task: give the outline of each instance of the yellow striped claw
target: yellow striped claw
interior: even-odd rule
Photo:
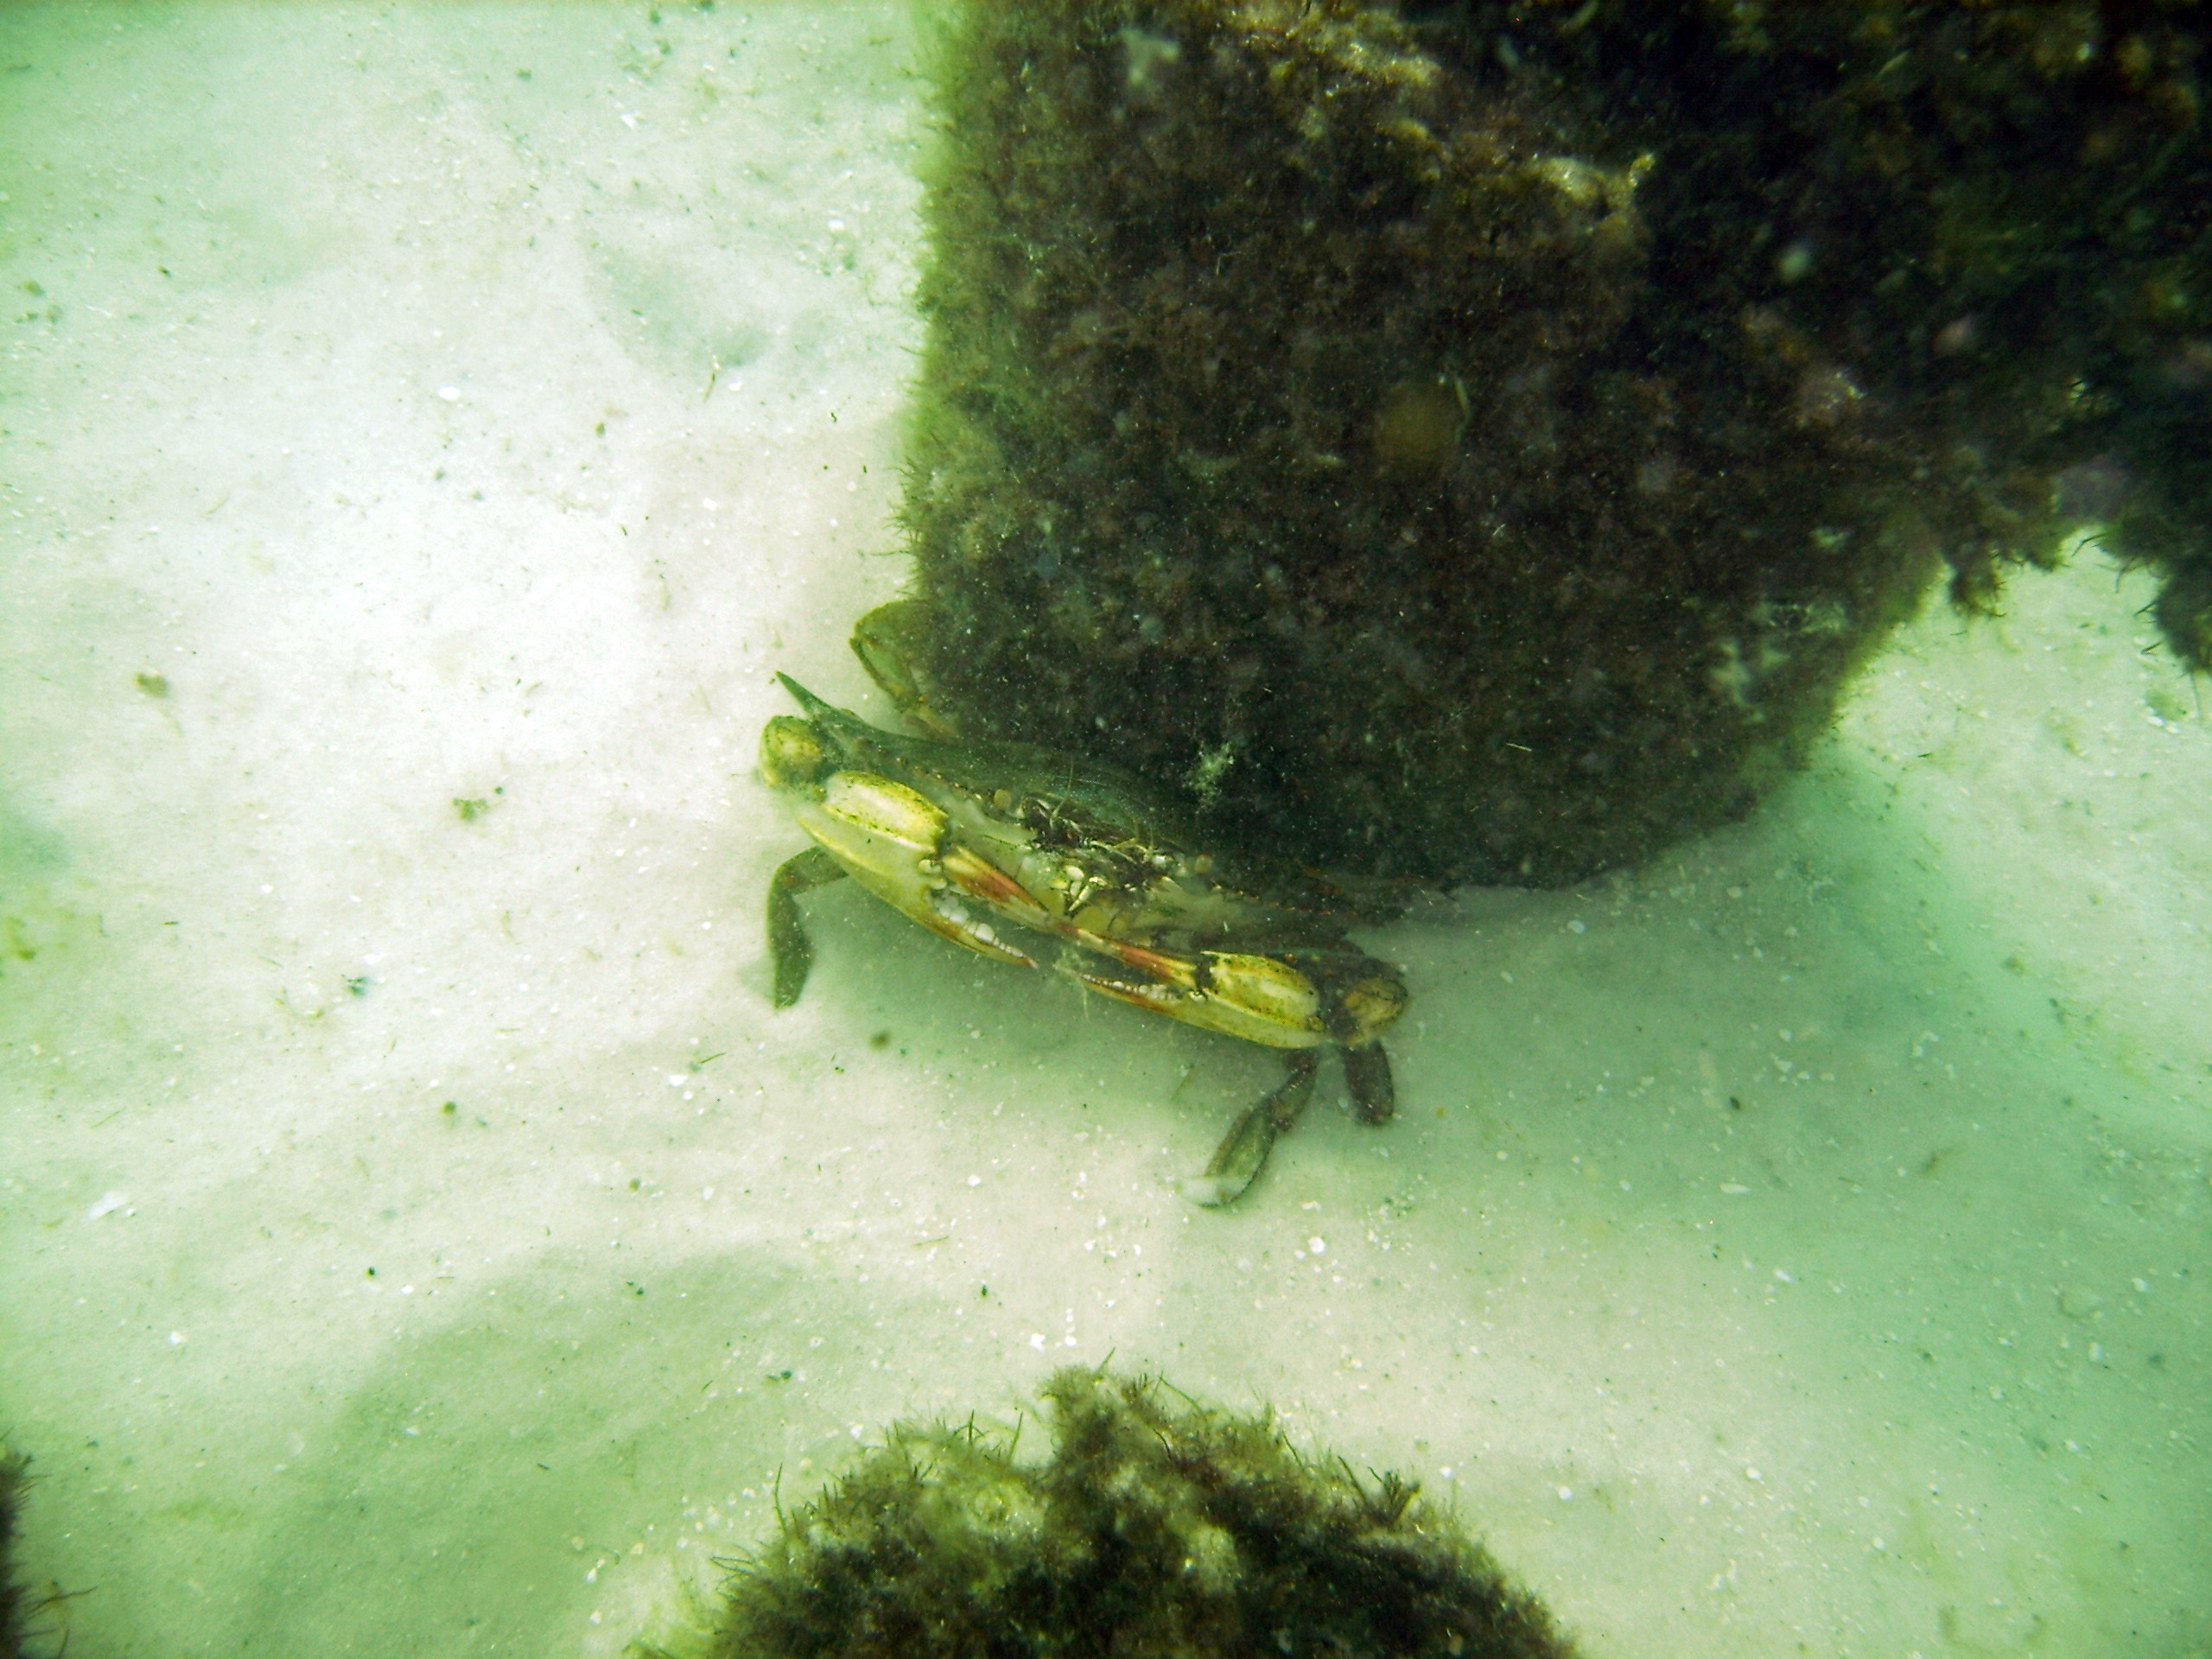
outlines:
[[[1063,958],[1065,970],[1089,988],[1113,998],[1209,1030],[1271,1047],[1297,1049],[1326,1045],[1335,1040],[1321,1015],[1322,999],[1311,981],[1297,970],[1267,956],[1203,951],[1185,958],[1147,951],[1116,953],[1125,960],[1136,956],[1154,977],[1136,980],[1086,969],[1077,957]]]
[[[829,778],[823,787],[821,812],[870,840],[888,844],[907,858],[936,856],[948,823],[947,814],[918,791],[895,781],[865,773],[840,771]]]

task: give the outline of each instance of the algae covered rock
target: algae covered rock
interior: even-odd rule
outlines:
[[[1052,1447],[1043,1462],[1020,1463],[1008,1440],[972,1428],[900,1429],[814,1502],[788,1515],[779,1535],[732,1577],[710,1652],[733,1659],[1036,1659],[1112,1655],[1122,1659],[1432,1656],[1433,1659],[1565,1659],[1571,1650],[1537,1601],[1510,1586],[1485,1553],[1394,1478],[1362,1483],[1342,1463],[1301,1459],[1268,1419],[1228,1417],[1185,1401],[1163,1386],[1071,1370],[1056,1374],[1043,1391]]]
[[[2047,556],[2065,521],[2096,516],[2170,577],[2160,619],[2187,663],[2212,658],[2212,466],[2205,440],[2211,194],[2195,103],[2195,10],[1942,4],[1356,4],[1353,0],[996,0],[957,10],[933,65],[941,134],[925,207],[933,248],[919,295],[928,327],[902,510],[914,556],[907,666],[931,705],[966,731],[1088,751],[1188,794],[1223,837],[1337,868],[1427,881],[1566,882],[1743,812],[1826,729],[1849,676],[1947,566],[1960,599],[1990,604],[2003,562]]]

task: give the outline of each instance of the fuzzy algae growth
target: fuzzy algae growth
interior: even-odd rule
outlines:
[[[13,1560],[22,1490],[25,1482],[28,1459],[0,1442],[0,1659],[23,1659],[30,1651],[25,1626],[27,1616],[35,1611],[39,1604],[27,1594],[16,1577]]]
[[[1235,1418],[1185,1401],[1162,1384],[1066,1369],[1042,1390],[1053,1446],[1043,1463],[1017,1462],[1012,1440],[967,1427],[901,1428],[816,1500],[786,1516],[780,1534],[733,1577],[709,1653],[720,1659],[953,1659],[953,1656],[1020,1659],[1112,1654],[1126,1659],[1205,1659],[1255,1654],[1449,1659],[1565,1659],[1571,1650],[1537,1600],[1513,1586],[1479,1547],[1394,1476],[1362,1483],[1340,1460],[1302,1459],[1268,1418]]]
[[[2212,194],[2195,78],[2205,26],[2193,10],[2044,6],[1356,3],[1354,0],[1013,0],[959,9],[933,66],[942,138],[928,181],[927,340],[903,511],[916,561],[910,626],[921,694],[962,730],[1089,752],[1191,796],[1219,836],[1327,866],[1427,881],[1569,882],[1742,813],[1825,732],[1849,677],[1944,569],[1962,604],[1989,607],[2005,563],[2048,557],[2066,523],[2107,519],[2115,544],[2165,575],[2158,616],[2185,664],[2212,666],[2212,474],[2204,460],[2212,342],[2203,206]]]

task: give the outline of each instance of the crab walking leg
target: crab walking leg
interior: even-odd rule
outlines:
[[[1202,1176],[1187,1185],[1186,1190],[1193,1201],[1208,1207],[1224,1207],[1248,1191],[1263,1166],[1276,1139],[1293,1127],[1311,1097],[1319,1058],[1318,1048],[1287,1050],[1288,1073],[1284,1081],[1236,1120],[1211,1157]]]
[[[850,638],[849,645],[870,676],[907,717],[940,741],[956,741],[957,734],[951,724],[930,706],[923,687],[911,666],[922,655],[916,632],[919,607],[911,601],[897,601],[880,606],[860,618]]]
[[[767,928],[773,972],[772,1004],[779,1008],[789,1007],[798,1001],[810,971],[813,951],[798,904],[798,895],[843,878],[849,872],[818,845],[797,855],[779,868],[770,882],[767,903]]]
[[[1395,1083],[1387,1053],[1378,1042],[1358,1047],[1345,1047],[1342,1052],[1347,1086],[1361,1120],[1370,1124],[1382,1123],[1393,1116],[1395,1109]]]

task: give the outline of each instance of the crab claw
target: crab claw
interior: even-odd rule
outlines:
[[[1274,1048],[1304,1048],[1335,1041],[1324,1017],[1322,994],[1305,974],[1276,957],[1207,950],[1183,956],[1117,944],[1112,954],[1148,977],[1136,982],[1086,971],[1069,958],[1064,965],[1081,982],[1109,996],[1202,1027]]]
[[[908,785],[870,773],[836,771],[821,783],[819,799],[802,801],[794,815],[801,827],[861,885],[911,918],[944,937],[994,959],[1033,967],[1036,960],[1001,940],[988,921],[972,915],[946,883],[940,855],[948,840],[949,817],[940,808]]]

